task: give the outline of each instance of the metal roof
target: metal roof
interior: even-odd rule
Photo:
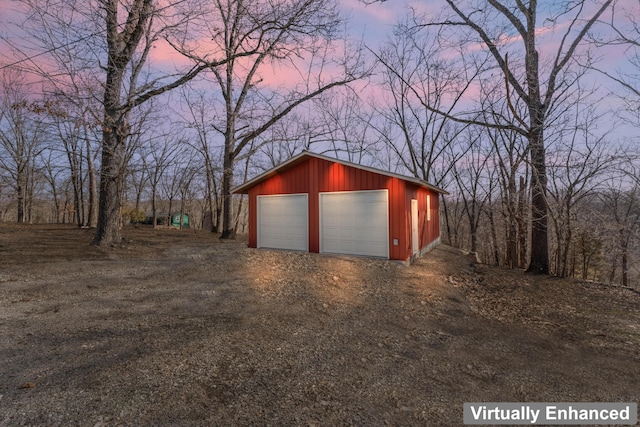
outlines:
[[[302,152],[277,166],[250,180],[241,185],[237,186],[231,190],[231,193],[238,194],[247,194],[249,189],[261,182],[274,176],[283,171],[291,168],[303,162],[312,157],[332,162],[386,176],[397,178],[432,190],[442,194],[449,194],[447,191],[418,178],[406,176],[366,166],[361,165],[307,151]]]

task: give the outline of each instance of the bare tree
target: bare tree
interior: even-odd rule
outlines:
[[[175,142],[181,140],[173,134],[165,134],[155,138],[149,139],[145,145],[140,149],[142,166],[147,175],[151,193],[152,221],[153,227],[156,228],[158,224],[158,199],[160,188],[160,184],[164,182],[165,175],[167,170],[174,163],[179,150],[180,144]]]
[[[602,241],[599,234],[592,228],[584,227],[577,230],[575,246],[576,258],[578,258],[580,265],[581,277],[585,280],[589,279],[589,274],[601,253],[602,247]],[[593,274],[594,278],[597,274]]]
[[[448,116],[460,102],[475,76],[466,76],[467,66],[460,59],[444,58],[445,50],[437,34],[433,35],[416,25],[413,20],[407,18],[394,28],[392,36],[376,56],[384,68],[382,74],[382,87],[387,95],[386,102],[376,105],[376,111],[383,119],[382,124],[375,127],[377,132],[385,143],[389,145],[406,170],[416,177],[433,182],[438,179],[433,174],[434,165],[442,159],[444,152],[465,127],[451,122]],[[438,114],[438,111],[445,111],[447,115]]]
[[[97,226],[93,243],[99,245],[118,243],[120,239],[120,212],[125,181],[127,148],[131,134],[130,113],[138,106],[191,80],[202,71],[219,65],[244,53],[226,52],[222,60],[215,59],[218,50],[202,56],[184,69],[171,72],[150,69],[150,56],[153,48],[162,40],[177,48],[183,43],[198,36],[187,32],[192,28],[188,24],[195,18],[197,4],[187,1],[161,5],[151,0],[93,0],[89,1],[63,0],[54,5],[45,1],[22,0],[28,10],[28,18],[21,26],[43,50],[35,56],[23,46],[14,45],[15,51],[23,56],[22,63],[42,76],[57,92],[76,94],[76,87],[101,88],[96,92],[88,91],[90,97],[99,100],[100,110],[93,113],[102,130],[101,145],[100,195]]]
[[[120,242],[120,219],[121,197],[124,187],[127,140],[130,135],[129,115],[132,109],[157,94],[162,93],[183,83],[194,77],[202,68],[194,68],[182,78],[160,88],[146,89],[151,81],[140,88],[138,79],[151,49],[159,35],[153,32],[153,15],[154,8],[152,0],[135,0],[128,6],[125,20],[119,19],[119,0],[104,0],[104,17],[106,25],[107,61],[103,99],[104,115],[102,121],[103,128],[100,191],[100,204],[95,244],[111,244]],[[125,80],[130,69],[129,82]],[[142,51],[139,50],[142,41]]]
[[[488,147],[483,146],[484,130],[471,128],[464,133],[464,137],[469,140],[468,144],[470,148],[465,155],[453,164],[452,172],[463,206],[463,211],[468,221],[470,240],[469,250],[474,254],[478,252],[478,232],[481,216],[485,211],[485,207],[491,196],[488,179],[488,163],[492,156],[493,145]]]
[[[202,159],[197,159],[196,151],[190,151],[185,163],[183,163],[178,171],[179,172],[178,191],[180,198],[179,217],[180,219],[179,228],[182,229],[184,225],[187,206],[188,203],[194,194],[193,184],[199,172]]]
[[[612,266],[611,278],[615,277],[615,271],[619,261],[621,270],[621,284],[629,287],[629,276],[631,249],[634,241],[640,241],[640,183],[637,166],[629,162],[625,167],[625,174],[629,179],[611,179],[604,190],[599,193],[599,197],[606,213],[605,220],[608,228],[612,228],[612,232],[616,243],[614,247],[614,262]]]
[[[200,153],[204,162],[206,189],[206,208],[211,216],[211,231],[216,233],[220,231],[221,227],[223,203],[220,189],[221,185],[222,159],[223,150],[218,146],[216,138],[218,134],[211,124],[215,116],[209,107],[211,103],[215,102],[215,98],[209,97],[206,91],[186,86],[181,91],[183,110],[178,112],[186,128],[193,131],[193,135],[187,140],[191,142],[193,149]]]
[[[261,136],[259,146],[259,155],[251,157],[251,167],[259,172],[263,172],[278,165],[304,150],[312,150],[314,146],[321,146],[320,151],[327,150],[323,143],[330,139],[326,127],[318,117],[309,109],[305,108],[304,111],[295,111],[282,118]]]
[[[45,125],[38,115],[41,107],[28,98],[29,91],[28,86],[24,81],[24,74],[13,69],[5,69],[1,76],[2,90],[0,97],[0,157],[0,166],[11,178],[17,204],[17,223],[27,222],[30,216],[28,209],[33,196],[33,188],[36,169],[35,165],[36,159],[44,149]]]
[[[531,184],[531,251],[528,271],[543,274],[549,274],[547,180],[544,129],[557,115],[562,114],[563,102],[582,75],[583,68],[575,66],[582,42],[601,16],[612,4],[613,0],[605,0],[601,2],[582,0],[555,4],[543,7],[535,0],[526,3],[518,0],[514,3],[496,0],[479,1],[475,0],[463,1],[446,0],[451,16],[433,20],[425,25],[429,27],[438,27],[445,39],[458,41],[463,46],[462,53],[473,54],[479,49],[487,50],[495,66],[489,73],[497,71],[504,75],[507,99],[510,105],[514,105],[511,96],[521,101],[526,108],[526,115],[521,116],[514,107],[509,110],[511,114],[498,121],[489,122],[477,119],[481,116],[478,112],[458,114],[427,104],[428,108],[444,116],[459,122],[515,131],[527,138],[532,169]],[[555,44],[548,43],[545,50],[551,53],[540,58],[538,43],[546,33],[560,34]],[[540,20],[547,31],[541,31]]]
[[[251,163],[257,170],[264,171],[280,164],[303,150],[312,150],[322,154],[330,153],[335,157],[359,164],[369,164],[377,157],[376,144],[372,123],[375,112],[360,97],[354,88],[344,86],[317,96],[312,102],[281,119],[262,135],[257,145],[262,156],[255,158]]]
[[[49,185],[51,192],[51,196],[53,199],[53,207],[54,211],[53,216],[53,221],[60,223],[62,219],[61,214],[62,213],[60,189],[62,185],[61,181],[63,180],[65,170],[57,164],[59,163],[57,158],[59,154],[56,150],[50,149],[43,153],[43,174],[45,179]]]
[[[525,208],[527,204],[526,187],[527,177],[526,146],[522,136],[515,132],[498,129],[487,129],[487,137],[494,147],[493,153],[500,190],[503,220],[506,225],[505,230],[506,255],[505,262],[511,268],[524,268],[526,264],[526,247],[527,233]]]
[[[374,109],[365,104],[359,95],[352,88],[346,87],[328,96],[320,96],[315,103],[316,115],[312,119],[322,124],[322,128],[317,130],[315,141],[326,146],[338,158],[343,158],[350,162],[358,164],[369,163],[371,158],[377,154],[375,148],[376,142],[374,135],[373,119],[376,114]]]
[[[527,255],[529,198],[527,191],[530,172],[528,145],[526,137],[514,130],[495,127],[486,127],[486,137],[493,147],[492,151],[494,170],[492,175],[498,180],[489,184],[499,188],[502,219],[504,222],[505,264],[511,268],[525,268],[527,264]],[[505,94],[504,81],[499,74],[494,78],[486,78],[480,81],[480,98],[479,102],[482,109],[481,116],[485,123],[499,122],[504,117],[508,116],[512,109],[522,116],[526,114],[526,109],[522,102],[507,102]]]
[[[600,184],[605,178],[604,173],[620,159],[606,136],[606,132],[596,133],[596,125],[598,118],[594,108],[579,98],[575,104],[575,112],[572,119],[557,135],[558,140],[550,148],[548,166],[550,180],[549,184],[550,216],[554,227],[556,240],[555,275],[565,278],[569,272],[569,253],[571,248],[574,230],[574,219],[578,215],[577,208],[581,202],[594,195]]]
[[[209,38],[213,41],[214,49],[225,53],[225,65],[211,69],[222,96],[218,121],[212,124],[224,139],[222,184],[223,206],[223,222],[221,238],[233,238],[235,234],[233,223],[231,190],[236,162],[258,150],[257,139],[295,108],[334,87],[345,85],[363,76],[361,52],[351,51],[349,45],[337,46],[336,39],[343,20],[337,12],[337,7],[333,0],[305,0],[297,2],[278,0],[270,2],[250,2],[243,0],[223,0],[215,3],[206,16],[207,22],[214,22],[219,24],[210,28]],[[291,77],[303,83],[294,87],[275,89],[263,81],[265,71],[270,74],[285,67],[296,75]],[[192,50],[183,49],[184,54],[197,60],[202,58]],[[334,48],[341,48],[343,52],[341,59],[330,54]],[[241,60],[234,60],[233,55],[245,55]],[[330,70],[337,77],[326,77]]]
[[[626,108],[624,112],[628,119],[636,125],[640,125],[640,88],[637,83],[640,78],[640,24],[638,17],[640,10],[640,5],[620,2],[611,7],[609,16],[603,18],[602,22],[610,31],[599,34],[591,34],[591,39],[597,46],[607,48],[613,46],[623,49],[627,60],[625,64],[615,70],[610,70],[588,64],[595,70],[615,82],[622,91],[618,93]]]
[[[66,104],[63,98],[62,103],[54,99],[50,103],[51,107],[48,110],[49,125],[48,127],[50,140],[55,141],[56,147],[51,147],[51,149],[64,153],[67,161],[69,178],[73,194],[73,201],[75,221],[79,227],[85,225],[84,198],[84,185],[83,168],[85,157],[86,144],[84,140],[83,127],[83,123],[78,120],[73,104]],[[52,173],[53,162],[50,161],[46,164],[49,171],[51,186],[54,182]]]
[[[160,177],[159,184],[160,193],[164,200],[166,208],[166,214],[165,223],[171,226],[172,217],[176,212],[176,203],[178,203],[177,211],[182,219],[185,212],[185,204],[186,200],[191,194],[191,187],[200,167],[200,163],[197,159],[198,155],[194,150],[186,150],[182,149],[174,152],[170,162],[167,162]],[[188,144],[183,144],[188,147]]]

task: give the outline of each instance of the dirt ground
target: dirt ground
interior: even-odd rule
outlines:
[[[608,401],[636,402],[640,400],[640,293],[632,290],[570,280],[526,275],[519,271],[476,265],[458,250],[442,245],[410,267],[388,261],[246,248],[246,241],[220,242],[214,234],[203,232],[127,228],[123,245],[112,248],[90,247],[91,231],[67,226],[20,226],[0,224],[0,426],[91,426],[366,425],[462,425],[463,402],[486,401]]]

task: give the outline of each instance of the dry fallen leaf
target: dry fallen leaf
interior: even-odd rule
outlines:
[[[33,382],[28,382],[23,384],[18,388],[22,389],[35,388],[36,386],[37,385]]]

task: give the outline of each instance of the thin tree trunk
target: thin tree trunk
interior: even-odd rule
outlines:
[[[59,197],[55,188],[52,189],[53,194],[55,211],[55,222],[59,224],[60,222],[60,206]]]
[[[179,223],[179,229],[183,229],[184,217],[185,212],[184,207],[184,199],[182,199],[180,204]]]
[[[519,193],[518,208],[517,221],[519,246],[518,263],[518,268],[524,268],[526,264],[527,246],[527,224],[525,220],[526,210],[526,180],[521,175],[519,185]]]
[[[169,199],[168,211],[167,215],[167,219],[166,226],[170,228],[172,225],[172,217],[173,201],[173,197],[172,195]]]
[[[451,228],[448,211],[446,200],[443,196],[442,199],[442,203],[445,222],[446,235],[447,243],[451,245],[453,241],[451,233],[452,233]]]
[[[212,231],[216,232],[216,233],[220,231],[222,226],[222,207],[220,203],[216,202],[215,216],[216,215],[215,225],[214,229]]]
[[[233,175],[234,161],[235,160],[231,151],[230,144],[225,143],[225,149],[223,165],[222,188],[223,201],[222,230],[221,239],[235,239],[236,231],[232,226],[232,198],[231,191]]]
[[[17,223],[25,223],[25,190],[23,182],[22,173],[19,173],[17,180],[17,203],[18,201],[17,208]]]
[[[628,241],[625,237],[625,231],[623,227],[620,231],[620,240],[622,248],[621,260],[622,280],[622,286],[628,287]]]
[[[73,156],[72,163],[71,178],[74,197],[75,220],[78,227],[82,227],[81,207],[80,209],[81,203],[80,193],[81,183],[79,183],[79,179],[77,167],[77,161],[75,157],[75,153],[69,155]]]
[[[234,224],[234,230],[237,232],[241,215],[242,215],[242,209],[243,205],[244,197],[241,196],[239,199],[238,207]]]
[[[572,232],[571,228],[572,226],[570,222],[568,222],[566,231],[565,236],[565,241],[562,250],[561,262],[559,266],[557,274],[561,277],[568,277],[568,271],[569,255],[572,237]]]
[[[614,283],[617,269],[617,260],[618,258],[614,256],[612,259],[611,268],[608,280],[609,285],[610,284]]]
[[[156,194],[156,188],[154,187],[152,191],[152,221],[153,227],[155,230],[158,226],[157,225],[157,215]]]
[[[208,154],[205,158],[206,166],[207,191],[207,195],[205,208],[203,214],[203,230],[205,223],[205,219],[207,212],[206,205],[208,205],[208,210],[210,218],[210,231],[215,232],[214,220],[213,216],[214,212],[214,205],[212,183],[214,176],[209,163]]]
[[[82,227],[86,222],[85,200],[84,189],[84,185],[85,181],[83,177],[83,161],[82,150],[80,150],[78,157],[79,169],[79,204],[81,212],[80,215],[80,219],[78,223],[78,227]]]
[[[487,213],[490,224],[491,234],[492,238],[492,242],[493,260],[495,265],[498,266],[500,265],[500,261],[497,233],[496,225],[493,211],[490,207]],[[491,207],[491,201],[490,204]]]
[[[87,224],[88,228],[95,228],[97,225],[97,220],[98,214],[97,210],[98,206],[97,200],[98,198],[95,167],[93,162],[89,139],[85,133],[87,152],[87,164],[89,183],[89,200]]]

